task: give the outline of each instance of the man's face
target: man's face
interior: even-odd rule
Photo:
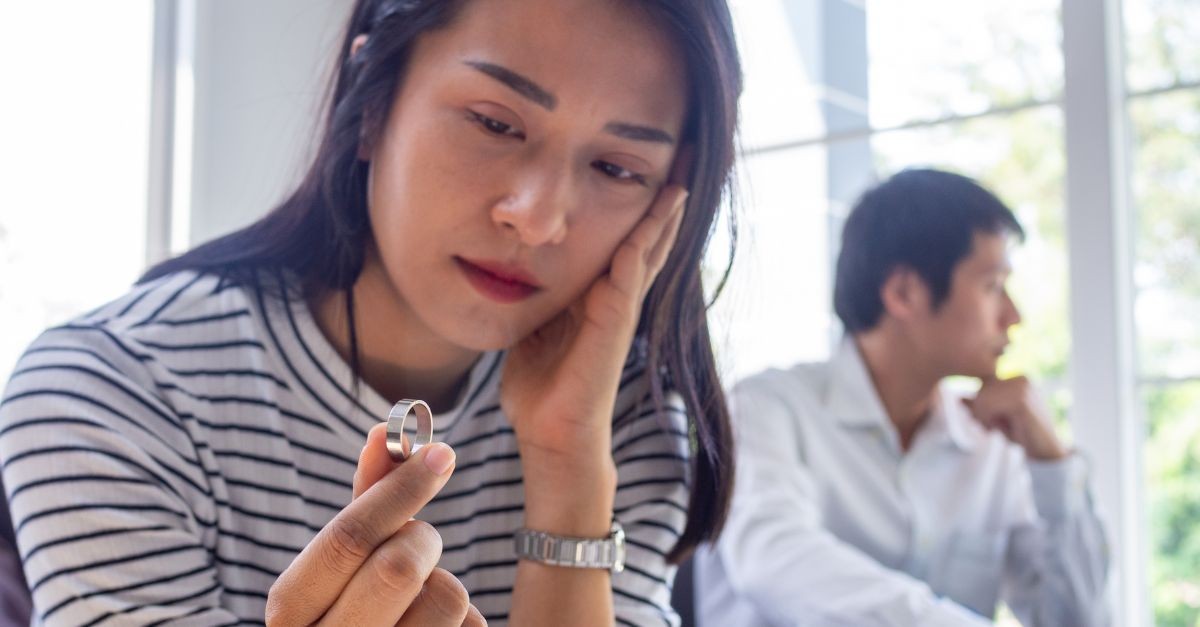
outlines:
[[[1020,321],[1020,315],[1006,288],[1006,281],[1012,269],[1007,254],[1007,235],[976,232],[971,253],[956,266],[952,275],[949,293],[939,307],[931,309],[913,320],[912,330],[918,344],[931,361],[931,365],[947,375],[978,377],[994,376],[998,359],[1009,343],[1008,329]]]

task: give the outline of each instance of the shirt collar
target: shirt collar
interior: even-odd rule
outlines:
[[[848,334],[839,344],[830,361],[830,375],[826,396],[826,408],[839,424],[848,427],[871,427],[894,431],[895,427],[891,423],[860,352],[852,337]],[[978,441],[982,430],[975,422],[961,402],[960,397],[943,384],[939,388],[938,403],[921,429],[935,436],[941,437],[962,451],[971,451]]]
[[[848,335],[840,342],[830,362],[830,375],[826,399],[826,408],[841,425],[853,427],[872,427],[891,428],[890,421],[857,346],[852,337]]]

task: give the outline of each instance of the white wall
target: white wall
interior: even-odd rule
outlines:
[[[191,207],[177,207],[175,215],[190,215],[184,247],[208,240],[251,222],[280,201],[300,177],[317,139],[321,101],[351,4],[346,0],[192,0],[192,73],[193,115],[189,129],[184,119],[182,132],[191,134],[190,169],[190,191],[182,189],[182,196]],[[188,185],[185,175],[176,184]]]

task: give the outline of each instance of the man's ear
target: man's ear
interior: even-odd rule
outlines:
[[[881,289],[881,300],[886,314],[901,321],[906,321],[918,316],[928,315],[930,309],[931,301],[929,289],[922,277],[913,269],[905,266],[899,266],[892,270],[885,281]]]

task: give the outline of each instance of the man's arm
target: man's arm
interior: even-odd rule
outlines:
[[[1085,462],[1076,454],[1059,461],[1030,461],[1032,499],[1038,516],[1033,523],[1016,529],[1010,542],[1003,595],[1015,615],[1028,627],[1071,626],[1097,627],[1112,624],[1106,596],[1110,556],[1103,526],[1087,494]]]
[[[814,483],[800,455],[800,433],[798,419],[761,379],[740,386],[734,395],[738,436],[739,465],[733,506],[717,550],[733,588],[779,625],[929,626],[948,625],[984,625],[990,622],[948,600],[938,598],[924,582],[884,567],[864,553],[843,542],[824,529]]]
[[[985,379],[978,396],[966,402],[975,418],[987,428],[1001,431],[1010,441],[1022,447],[1029,461],[1031,502],[1027,518],[1030,522],[1013,532],[1006,563],[1006,576],[1003,594],[1014,613],[1029,627],[1062,626],[1094,626],[1110,624],[1106,595],[1109,553],[1103,526],[1092,505],[1087,492],[1086,465],[1078,453],[1070,453],[1059,440],[1050,424],[1048,411],[1025,376],[1005,380]]]

